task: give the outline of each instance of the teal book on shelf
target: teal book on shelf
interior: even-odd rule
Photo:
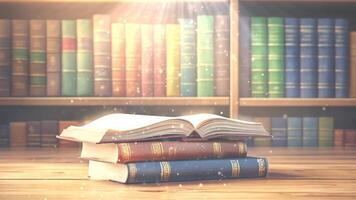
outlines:
[[[303,127],[303,146],[308,147],[313,147],[318,146],[318,125],[319,121],[317,117],[303,117],[302,121]]]
[[[302,126],[303,126],[301,117],[288,117],[287,122],[287,146],[290,147],[297,147],[302,146]]]

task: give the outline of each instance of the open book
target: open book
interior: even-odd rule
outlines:
[[[206,140],[213,139],[242,140],[251,136],[270,136],[260,123],[250,122],[232,119],[210,114],[200,114],[172,117],[126,114],[109,114],[93,121],[82,126],[71,126],[64,130],[58,138],[82,142],[101,143],[112,143],[136,141],[172,139],[195,139]]]

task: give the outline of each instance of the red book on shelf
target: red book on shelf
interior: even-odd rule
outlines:
[[[166,96],[166,45],[165,26],[162,24],[155,24],[153,27],[153,38],[154,48],[153,65],[154,71],[153,78],[154,96],[160,97],[165,96]]]
[[[356,131],[355,129],[351,129],[349,130],[345,130],[345,146],[356,146]]]
[[[149,24],[145,24],[141,25],[141,47],[142,51],[141,66],[141,84],[142,96],[145,97],[149,97],[153,96],[153,26]]]
[[[111,43],[112,63],[112,96],[125,96],[125,25],[120,23],[113,23],[112,26],[112,38]]]
[[[345,139],[344,141],[345,135],[345,130],[341,129],[335,129],[334,132],[334,146],[344,146],[344,145]]]
[[[76,121],[59,121],[58,124],[58,131],[59,135],[62,131],[70,126],[75,126],[80,125],[80,122]],[[59,144],[58,142],[59,147],[77,147],[81,144],[80,143],[67,140],[59,140]]]

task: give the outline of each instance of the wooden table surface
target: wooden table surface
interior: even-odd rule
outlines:
[[[249,148],[249,155],[266,156],[269,160],[270,171],[268,177],[264,179],[249,179],[214,181],[152,184],[134,185],[128,185],[107,181],[91,181],[87,179],[87,161],[79,159],[80,149],[0,149],[0,200],[15,199],[40,199],[44,200],[59,199],[142,199],[253,199],[356,199],[356,148]]]

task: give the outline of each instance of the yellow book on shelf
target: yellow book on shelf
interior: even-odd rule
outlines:
[[[166,82],[167,86],[166,90],[167,92],[167,96],[179,96],[180,94],[180,54],[179,56],[180,48],[179,44],[180,38],[180,28],[178,24],[167,24],[166,31],[166,44],[167,52],[166,50],[167,67]]]

